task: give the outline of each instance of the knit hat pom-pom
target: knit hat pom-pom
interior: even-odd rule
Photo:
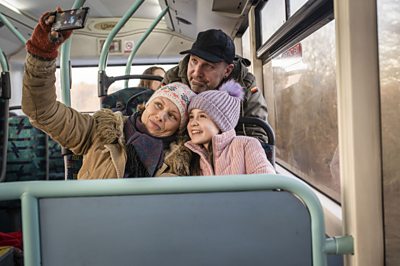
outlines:
[[[243,100],[244,93],[241,85],[232,79],[222,84],[219,90],[222,91],[227,91],[230,96],[238,98],[241,100]]]

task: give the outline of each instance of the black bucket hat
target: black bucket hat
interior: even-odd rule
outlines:
[[[214,29],[210,29],[199,33],[196,40],[193,44],[191,49],[180,52],[180,54],[191,54],[199,57],[209,62],[214,63],[224,61],[229,64],[233,62],[235,55],[235,47],[233,42],[231,38],[222,31]]]

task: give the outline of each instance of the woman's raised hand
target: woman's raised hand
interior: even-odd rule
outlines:
[[[45,12],[41,17],[32,34],[31,38],[27,41],[26,46],[27,51],[31,54],[39,57],[45,59],[52,60],[58,57],[58,49],[61,44],[71,35],[72,31],[65,31],[59,32],[51,31],[52,25],[55,19],[55,12]],[[62,11],[61,8],[57,8],[57,12]]]

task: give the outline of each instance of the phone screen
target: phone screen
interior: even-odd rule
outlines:
[[[86,17],[87,14],[89,9],[88,7],[84,7],[79,9],[65,10],[61,12],[56,12],[55,17],[56,15],[55,20],[52,26],[52,31],[60,31],[77,29],[84,28]]]

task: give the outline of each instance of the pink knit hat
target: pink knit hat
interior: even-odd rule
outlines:
[[[207,114],[214,122],[222,132],[225,132],[235,128],[238,122],[240,114],[240,104],[244,93],[241,85],[233,80],[230,80],[225,83],[217,90],[211,90],[203,92],[193,97],[190,103],[188,110],[189,114],[192,109],[199,109],[207,113]]]
[[[195,96],[195,93],[191,91],[191,89],[187,85],[178,82],[174,82],[166,85],[155,91],[148,101],[145,106],[147,107],[149,103],[153,100],[158,97],[164,97],[172,101],[177,107],[181,115],[181,119],[179,129],[181,132],[185,128],[187,123],[188,117],[188,113],[187,109],[190,101],[193,96]]]

